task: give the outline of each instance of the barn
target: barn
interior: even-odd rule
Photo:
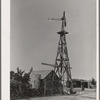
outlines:
[[[36,71],[32,71],[30,75],[30,83],[32,84],[32,88],[35,89],[37,89],[38,90],[40,94],[45,95],[49,95],[60,94],[62,91],[62,86],[58,77],[56,73],[52,70],[40,70]]]

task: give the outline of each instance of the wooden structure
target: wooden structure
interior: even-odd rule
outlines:
[[[66,38],[66,34],[68,34],[68,32],[66,32],[64,28],[66,27],[66,21],[65,12],[64,10],[62,18],[56,18],[58,19],[52,18],[48,19],[51,20],[63,21],[62,22],[61,29],[62,30],[56,33],[60,35],[60,39],[59,40],[57,53],[55,61],[55,65],[53,65],[54,69],[54,71],[58,76],[60,80],[60,81],[64,88],[66,86],[66,82],[70,81],[71,83],[70,88],[72,92],[73,90],[73,86],[72,81],[71,70],[68,54],[67,45]],[[41,63],[45,65],[50,65],[51,67],[51,64],[49,64]]]
[[[72,79],[73,83],[73,87],[76,88],[80,88],[84,87],[85,88],[89,88],[88,84],[89,86],[89,81],[81,79]]]
[[[31,82],[33,89],[36,89],[38,90],[40,95],[49,95],[60,94],[62,91],[61,92],[62,88],[62,84],[61,86],[59,78],[53,70],[40,70],[38,71],[33,71],[30,76],[31,76]],[[36,75],[40,76],[38,80],[37,82],[37,78],[34,78],[34,75]],[[37,83],[38,84],[38,88],[37,89]],[[36,86],[35,88],[34,86]]]

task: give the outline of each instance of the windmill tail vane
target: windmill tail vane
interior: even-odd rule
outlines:
[[[60,21],[63,19],[61,18],[48,18],[49,21],[56,21],[54,20]]]

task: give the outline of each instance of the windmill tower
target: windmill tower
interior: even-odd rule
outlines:
[[[57,53],[55,61],[55,65],[43,63],[41,64],[53,66],[54,68],[55,73],[57,74],[60,80],[62,85],[64,86],[62,87],[66,86],[67,81],[68,82],[72,83],[70,84],[70,88],[72,89],[73,92],[73,86],[72,81],[71,70],[68,54],[67,45],[66,38],[66,34],[67,34],[69,33],[65,31],[66,23],[65,11],[64,10],[62,18],[56,18],[58,19],[52,18],[48,19],[50,20],[53,20],[62,21],[61,29],[62,30],[56,33],[60,35],[60,36],[59,40],[58,45]]]

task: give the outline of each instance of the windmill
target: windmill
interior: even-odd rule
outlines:
[[[52,64],[41,63],[44,65],[48,65],[54,67],[54,70],[55,72],[58,76],[60,80],[62,85],[64,86],[62,87],[66,86],[67,81],[68,82],[72,83],[70,85],[71,92],[73,93],[73,85],[71,73],[71,69],[68,55],[67,45],[66,38],[66,34],[67,34],[69,33],[65,31],[66,23],[65,11],[64,10],[62,18],[49,18],[50,21],[56,21],[54,20],[58,21],[62,21],[61,29],[62,30],[56,33],[60,35],[60,36],[58,44],[57,55],[56,54],[55,64],[54,65]]]

